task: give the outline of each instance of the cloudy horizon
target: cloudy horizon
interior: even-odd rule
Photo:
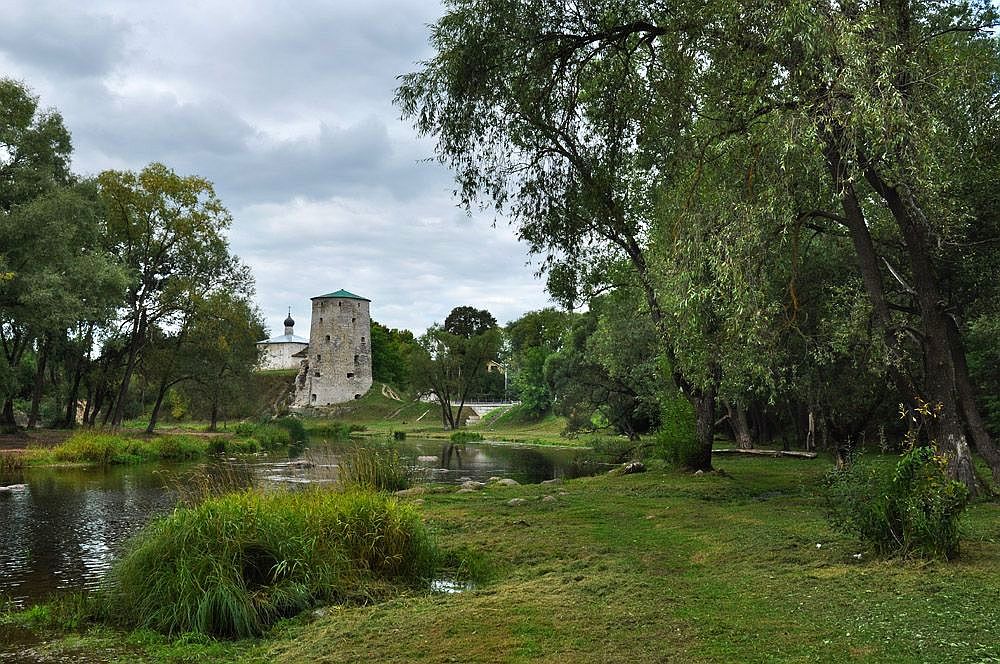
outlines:
[[[209,178],[235,219],[229,233],[233,251],[251,266],[257,285],[257,301],[273,334],[279,331],[289,306],[300,327],[307,330],[311,297],[343,288],[372,299],[372,317],[385,325],[421,332],[459,305],[487,308],[501,323],[550,304],[525,248],[504,222],[492,228],[492,216],[469,216],[455,204],[452,174],[431,159],[433,145],[401,120],[392,100],[397,78],[431,55],[427,28],[443,11],[438,1],[300,2],[285,11],[278,2],[131,3],[120,0],[81,3],[12,1],[0,23],[0,76],[23,80],[44,107],[58,109],[74,139],[74,172],[90,176],[108,168],[138,170],[157,160],[181,174]]]

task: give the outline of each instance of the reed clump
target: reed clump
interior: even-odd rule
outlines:
[[[358,446],[342,455],[338,461],[339,467],[338,479],[342,486],[377,491],[396,491],[409,488],[412,482],[412,470],[401,458],[396,449],[364,446]]]
[[[383,494],[361,491],[332,492],[316,489],[297,492],[266,493],[252,489],[207,499],[197,506],[177,508],[174,513],[150,524],[133,542],[112,571],[104,591],[106,618],[119,625],[147,628],[170,634],[194,631],[221,637],[246,637],[259,635],[278,619],[292,615],[323,601],[367,601],[389,595],[407,585],[417,585],[433,571],[434,550],[413,506]]]
[[[174,435],[144,439],[127,437],[115,434],[101,432],[83,431],[75,434],[62,443],[47,451],[46,456],[58,462],[92,463],[102,465],[122,465],[154,460],[182,460],[199,458],[208,452],[209,442],[196,436]]]
[[[26,452],[19,450],[11,450],[7,451],[0,451],[0,473],[8,473],[20,470],[26,465]]]
[[[481,433],[462,430],[451,433],[450,440],[454,443],[462,443],[483,441],[484,439]]]

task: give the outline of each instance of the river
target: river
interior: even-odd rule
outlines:
[[[211,460],[182,464],[146,464],[133,466],[33,468],[0,475],[0,486],[15,486],[10,490],[0,492],[0,603],[7,599],[19,607],[31,604],[59,592],[97,587],[125,542],[153,517],[169,512],[192,477],[224,475],[238,484],[252,484],[266,488],[299,486],[336,481],[337,456],[352,446],[371,443],[353,441],[313,447],[297,458],[275,455]],[[493,476],[512,478],[522,483],[535,483],[558,477],[573,477],[603,469],[588,462],[580,462],[580,450],[484,443],[449,444],[439,440],[410,440],[392,442],[403,460],[413,468],[417,480],[457,484],[469,478],[484,481]]]

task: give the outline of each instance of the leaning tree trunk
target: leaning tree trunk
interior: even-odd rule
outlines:
[[[954,356],[958,353],[952,346],[949,320],[935,275],[929,249],[926,219],[907,190],[887,186],[872,168],[865,170],[869,181],[886,202],[896,221],[904,242],[920,312],[922,340],[924,348],[926,400],[933,409],[941,408],[935,424],[937,443],[950,454],[949,469],[952,476],[966,484],[974,494],[976,487],[976,479],[971,451],[965,432],[965,423],[960,413]]]
[[[141,341],[146,331],[146,313],[144,309],[134,324],[130,335],[128,355],[121,383],[115,398],[111,425],[115,427],[120,425],[124,416],[124,408],[128,390],[135,367]]]
[[[162,380],[158,389],[157,396],[154,406],[151,413],[150,420],[146,429],[146,433],[151,434],[153,433],[157,424],[159,415],[166,392],[168,388],[168,383],[165,379]]]

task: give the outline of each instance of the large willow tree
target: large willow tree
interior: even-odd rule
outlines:
[[[506,213],[563,286],[602,288],[615,272],[607,268],[625,259],[635,271],[678,381],[695,405],[704,454],[701,465],[710,468],[711,430],[717,393],[729,374],[759,374],[762,362],[735,361],[734,343],[766,355],[773,316],[794,317],[799,235],[804,227],[849,238],[888,374],[912,413],[923,411],[928,432],[950,454],[952,474],[975,487],[969,439],[998,474],[1000,458],[980,419],[965,363],[959,305],[943,282],[942,256],[961,261],[963,252],[947,251],[974,234],[978,218],[967,197],[968,158],[985,159],[979,172],[995,172],[995,160],[978,147],[997,133],[998,45],[989,29],[997,20],[989,4],[895,1],[873,2],[622,2],[557,3],[540,0],[455,0],[431,33],[436,56],[402,79],[396,101],[422,132],[436,137],[439,158],[455,170],[463,203],[489,202]],[[793,305],[774,308],[775,281],[791,280],[781,297]]]

